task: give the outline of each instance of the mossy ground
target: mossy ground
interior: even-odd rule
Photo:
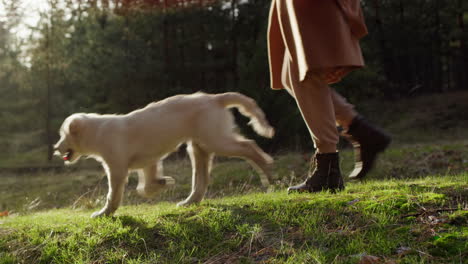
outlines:
[[[173,201],[181,199],[189,192],[190,168],[186,161],[169,162],[166,170],[181,173],[178,186],[160,195],[159,200],[166,196],[165,202],[139,200],[133,191],[136,179],[130,181],[125,203],[112,218],[90,219],[89,215],[101,205],[106,190],[105,181],[92,170],[57,173],[61,178],[51,172],[45,173],[45,184],[38,178],[31,184],[39,184],[32,191],[30,200],[37,196],[34,203],[17,203],[11,215],[0,219],[0,263],[358,263],[364,261],[375,263],[466,263],[468,248],[468,174],[460,171],[401,179],[384,173],[382,169],[376,170],[366,182],[356,183],[348,182],[346,190],[337,194],[326,193],[286,195],[284,187],[292,181],[297,181],[306,170],[307,159],[297,153],[277,156],[275,189],[269,192],[261,192],[258,177],[246,162],[220,160],[213,171],[213,180],[208,198],[199,205],[178,209]],[[393,155],[403,157],[408,148],[390,150],[379,164],[386,170],[396,167],[396,163],[385,164]],[[416,156],[427,152],[443,150],[445,146],[433,147],[423,146],[408,152]],[[58,200],[66,200],[56,209],[50,209]],[[16,186],[10,178],[11,191]],[[51,197],[53,203],[47,204],[47,197]],[[458,165],[466,167],[466,160]],[[47,186],[47,193],[39,192]],[[345,153],[344,160],[352,153]],[[7,193],[4,187],[2,194]]]

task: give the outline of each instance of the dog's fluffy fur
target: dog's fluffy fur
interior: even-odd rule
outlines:
[[[101,162],[108,176],[109,190],[105,206],[99,211],[94,213],[92,217],[113,214],[121,202],[129,170],[139,170],[138,194],[147,197],[151,197],[169,185],[174,184],[174,179],[163,175],[162,160],[170,153],[176,150],[180,144],[186,142],[193,169],[191,195],[177,205],[186,205],[199,202],[203,199],[208,186],[211,165],[214,154],[242,157],[250,161],[259,172],[262,184],[268,187],[270,178],[269,165],[273,161],[271,157],[260,149],[253,140],[248,140],[236,133],[233,117],[228,108],[235,107],[244,115],[250,118],[250,123],[255,131],[262,136],[271,138],[275,131],[268,123],[263,112],[256,104],[254,100],[238,93],[210,94],[197,93],[189,95],[177,95],[158,102],[152,103],[145,107],[125,115],[104,115],[80,113],[74,114],[65,119],[60,129],[61,138],[55,146],[56,154],[62,156],[67,164],[75,163],[81,156],[92,157]]]

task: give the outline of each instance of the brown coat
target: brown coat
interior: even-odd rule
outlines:
[[[301,82],[309,71],[319,72],[328,83],[336,82],[352,70],[363,66],[364,62],[358,40],[367,34],[367,30],[360,5],[360,0],[272,0],[269,19],[268,34],[268,42],[271,83],[272,89],[280,89],[284,88],[281,80],[283,64],[287,55],[291,62],[296,64]]]

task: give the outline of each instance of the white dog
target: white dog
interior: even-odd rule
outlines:
[[[208,188],[211,165],[214,154],[242,157],[250,161],[259,172],[262,184],[268,186],[270,177],[269,166],[273,161],[271,157],[260,149],[254,141],[246,139],[236,133],[233,117],[228,108],[235,107],[244,115],[251,119],[250,124],[258,134],[271,138],[275,131],[268,123],[262,111],[251,98],[238,93],[210,94],[197,93],[189,95],[177,95],[158,102],[152,103],[145,107],[125,115],[104,115],[80,113],[74,114],[65,119],[60,129],[61,138],[55,146],[56,154],[62,156],[67,165],[75,162],[82,156],[92,157],[101,162],[107,174],[109,186],[106,204],[100,211],[93,213],[93,217],[113,214],[120,204],[130,169],[139,171],[138,193],[145,197],[151,197],[167,186],[174,184],[174,179],[163,175],[162,161],[170,153],[176,150],[180,144],[187,142],[192,166],[192,191],[188,198],[177,205],[185,205],[201,202]]]

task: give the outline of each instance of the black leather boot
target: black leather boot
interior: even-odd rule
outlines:
[[[347,131],[344,131],[343,136],[347,138],[352,144],[354,148],[355,161],[355,165],[354,169],[349,176],[350,179],[360,179],[366,176],[369,171],[373,168],[377,155],[385,150],[391,142],[391,136],[379,128],[370,124],[361,116],[356,116],[353,120]]]
[[[335,153],[317,153],[315,154],[312,162],[315,168],[313,172],[309,172],[309,175],[305,182],[298,185],[294,186],[288,188],[288,193],[295,192],[319,192],[323,190],[329,190],[333,192],[337,190],[341,190],[344,189],[344,186],[339,165],[339,156],[337,152]]]

